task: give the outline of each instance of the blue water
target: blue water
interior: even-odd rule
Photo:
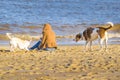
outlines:
[[[42,33],[42,28],[44,23],[51,23],[52,26],[56,34],[56,35],[60,35],[64,36],[68,35],[74,35],[79,32],[81,32],[87,27],[91,24],[104,24],[109,21],[113,22],[114,23],[120,23],[120,0],[0,0],[0,34],[4,34],[3,35],[8,32],[15,33],[26,33],[32,35],[40,35],[41,31]],[[75,42],[73,42],[73,39],[67,40],[63,39],[62,41],[58,41],[59,44],[75,44]],[[25,28],[29,25],[34,25],[34,27],[37,25],[38,28]],[[0,41],[0,44],[4,44],[7,42],[4,42]],[[119,38],[115,40],[118,41],[119,39]]]
[[[27,23],[36,24],[41,24],[49,22],[49,23],[54,24],[83,24],[81,23],[90,24],[95,24],[104,23],[108,21],[111,21],[115,23],[120,23],[120,0],[0,0],[0,24],[17,24],[22,25]]]

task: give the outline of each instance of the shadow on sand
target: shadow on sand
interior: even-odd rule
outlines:
[[[10,50],[0,50],[0,52],[10,52]]]

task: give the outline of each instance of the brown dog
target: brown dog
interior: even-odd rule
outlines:
[[[107,49],[107,45],[108,37],[107,30],[113,27],[114,24],[112,22],[108,22],[106,23],[110,26],[108,28],[98,27],[93,27],[95,28],[91,27],[90,27],[85,30],[84,31],[81,35],[80,33],[78,34],[77,34],[74,40],[77,42],[80,40],[85,40],[86,42],[85,47],[85,51],[87,48],[89,42],[90,44],[90,50],[93,50],[91,48],[92,44],[92,40],[93,41],[99,38],[100,40],[100,46],[101,50],[103,46],[102,47],[103,40],[105,43],[105,49]]]

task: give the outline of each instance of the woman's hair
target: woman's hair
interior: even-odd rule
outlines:
[[[50,30],[48,31],[52,30],[51,26],[48,22],[47,24],[44,24],[43,31],[44,32]]]

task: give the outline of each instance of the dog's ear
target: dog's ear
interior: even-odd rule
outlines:
[[[75,37],[74,41],[78,42],[81,38],[82,36],[79,32]]]
[[[81,36],[81,33],[80,33],[76,35],[76,37],[81,38],[82,34]]]

